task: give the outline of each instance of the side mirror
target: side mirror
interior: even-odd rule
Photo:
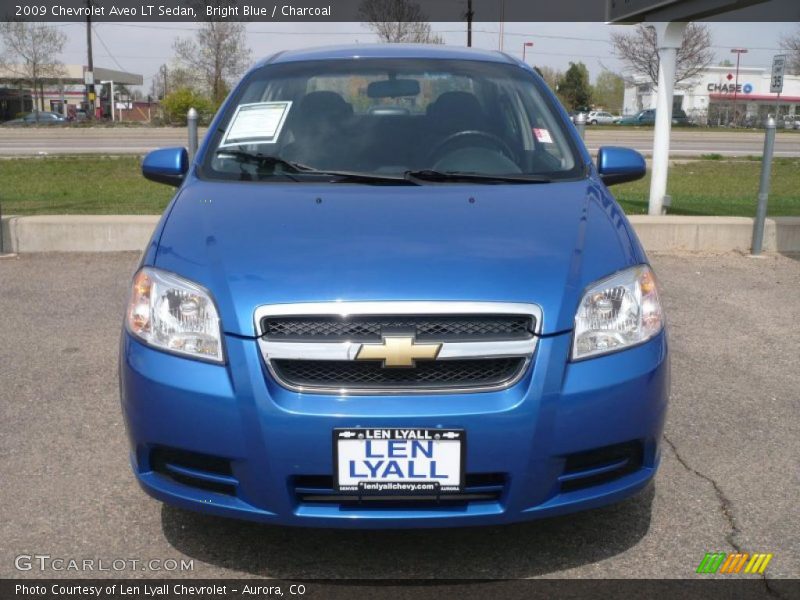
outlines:
[[[607,185],[611,185],[640,179],[646,175],[646,165],[644,157],[638,152],[632,149],[621,147],[608,146],[599,148],[597,159],[597,170],[603,182]]]
[[[151,152],[146,155],[142,164],[142,173],[145,178],[155,182],[162,183],[174,186],[180,186],[187,171],[189,164],[188,153],[186,149],[181,147],[159,149]]]

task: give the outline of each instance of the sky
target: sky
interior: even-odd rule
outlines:
[[[526,61],[532,64],[566,70],[572,60],[585,62],[593,81],[604,68],[620,72],[623,65],[611,55],[610,33],[630,27],[592,22],[588,23],[505,23],[504,52],[521,57],[524,42],[533,42],[534,46],[526,49]],[[93,28],[94,65],[144,75],[143,93],[149,90],[152,79],[162,63],[170,64],[173,59],[172,45],[177,38],[192,36],[200,25],[192,23],[94,23]],[[262,23],[247,23],[248,42],[254,61],[280,50],[337,44],[374,43],[378,39],[361,23]],[[773,55],[778,54],[780,37],[798,30],[798,23],[709,23],[717,63],[735,57],[729,50],[734,47],[747,47],[750,51],[742,57],[742,66],[770,67]],[[60,61],[66,64],[86,64],[86,32],[84,23],[60,23],[56,25],[69,37]],[[499,49],[499,23],[473,23],[473,46],[488,49]],[[466,45],[465,23],[432,23],[432,30],[443,35],[446,45]]]

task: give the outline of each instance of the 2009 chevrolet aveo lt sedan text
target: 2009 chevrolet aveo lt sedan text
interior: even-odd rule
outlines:
[[[656,282],[638,239],[606,185],[642,177],[646,166],[639,153],[621,148],[601,148],[595,165],[556,99],[530,67],[502,53],[424,46],[360,46],[280,53],[260,63],[247,74],[220,109],[193,161],[182,148],[156,150],[143,160],[144,176],[180,187],[154,234],[134,279],[121,342],[121,393],[135,475],[148,495],[181,507],[277,524],[344,527],[462,526],[506,523],[601,506],[630,496],[650,482],[657,468],[669,386],[667,340]]]

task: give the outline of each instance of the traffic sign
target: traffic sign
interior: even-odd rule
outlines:
[[[780,94],[783,89],[784,77],[787,55],[776,55],[773,59],[770,92]]]

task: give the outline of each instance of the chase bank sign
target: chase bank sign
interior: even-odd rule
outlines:
[[[707,87],[707,91],[712,93],[733,94],[739,94],[740,93],[749,94],[753,92],[753,85],[750,83],[739,84],[731,83],[725,83],[721,84],[717,83],[709,83]]]

